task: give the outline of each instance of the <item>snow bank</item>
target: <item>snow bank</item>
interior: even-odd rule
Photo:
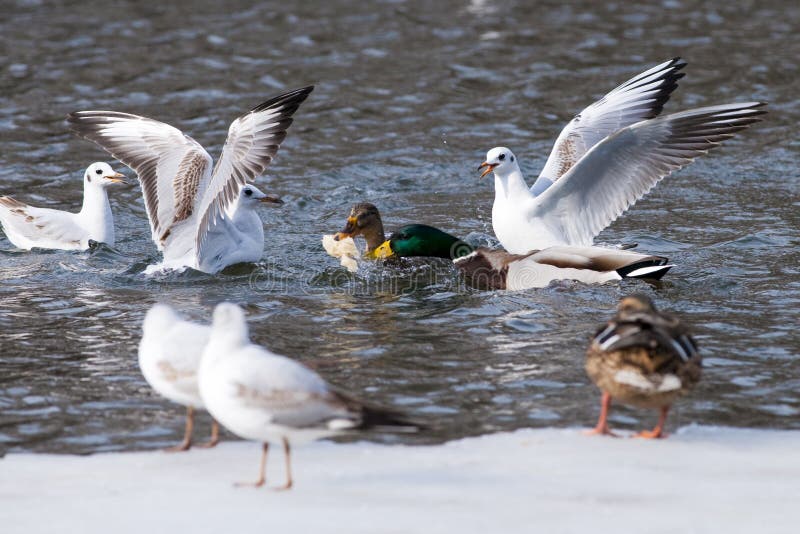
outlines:
[[[431,533],[686,532],[730,533],[799,532],[800,511],[800,432],[755,430],[688,426],[663,442],[583,436],[575,429],[526,430],[467,439],[436,446],[390,446],[367,443],[338,444],[323,441],[294,450],[295,489],[287,492],[231,487],[234,480],[255,480],[261,447],[254,443],[226,442],[215,449],[176,454],[157,452],[99,454],[86,457],[51,455],[12,454],[0,461],[0,530],[4,533],[113,533],[210,532]],[[267,482],[276,485],[283,482],[282,450],[273,446]]]

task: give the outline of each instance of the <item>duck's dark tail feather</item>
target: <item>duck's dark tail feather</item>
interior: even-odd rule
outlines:
[[[616,271],[622,278],[633,278],[659,280],[675,265],[666,263],[667,258],[659,258],[657,259],[651,259],[643,260],[621,268]]]

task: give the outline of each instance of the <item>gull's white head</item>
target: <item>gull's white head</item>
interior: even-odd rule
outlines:
[[[506,176],[512,172],[519,169],[519,167],[517,159],[511,150],[505,147],[497,147],[487,151],[486,159],[477,169],[486,168],[481,175],[481,178],[493,171],[498,177]]]
[[[213,313],[212,332],[212,336],[219,339],[225,339],[233,343],[245,344],[249,342],[249,333],[244,311],[238,305],[228,302],[224,302],[217,305]]]
[[[281,205],[284,203],[278,196],[272,195],[267,195],[251,184],[246,184],[241,187],[239,195],[238,204],[239,207],[254,209],[260,205],[265,203],[268,204]]]
[[[155,331],[168,328],[172,323],[178,319],[176,312],[169,305],[161,303],[155,303],[148,311],[145,316],[142,327],[144,332]]]
[[[86,170],[84,178],[86,184],[97,185],[101,187],[106,187],[111,184],[120,183],[126,183],[124,179],[124,175],[113,170],[111,166],[104,162],[95,162],[89,166]]]

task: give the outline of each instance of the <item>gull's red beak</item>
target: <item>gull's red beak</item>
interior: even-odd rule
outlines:
[[[283,205],[284,201],[279,197],[275,195],[266,195],[262,198],[261,198],[257,200],[262,203],[267,203],[279,205]]]
[[[113,183],[118,183],[127,184],[127,181],[125,179],[125,175],[117,172],[113,175],[104,177],[107,178],[105,179]]]
[[[482,178],[493,171],[497,164],[491,164],[485,161],[478,168],[479,171],[482,168],[486,167],[486,168],[480,176],[480,178]]]

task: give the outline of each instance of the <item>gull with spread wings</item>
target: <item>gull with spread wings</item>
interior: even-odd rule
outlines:
[[[188,267],[209,273],[215,273],[232,264],[257,261],[262,257],[264,240],[263,225],[255,209],[261,203],[283,203],[278,197],[264,194],[248,182],[260,175],[273,159],[286,135],[294,114],[314,88],[309,86],[273,97],[233,121],[220,157],[215,166],[207,151],[192,138],[172,126],[141,116],[111,111],[83,111],[71,113],[67,119],[76,134],[94,142],[137,173],[142,188],[153,240],[163,255],[163,263],[147,268],[148,273],[171,269],[182,270]]]
[[[649,69],[627,81],[581,112],[561,132],[539,177],[530,189],[526,183],[515,155],[506,147],[492,148],[479,168],[485,168],[481,177],[493,171],[495,178],[495,197],[492,214],[493,229],[502,246],[510,253],[521,254],[554,246],[591,246],[595,237],[666,176],[690,163],[761,118],[763,102],[749,102],[718,105],[694,109],[663,116],[659,115],[683,74],[680,70],[686,65],[679,57]]]

